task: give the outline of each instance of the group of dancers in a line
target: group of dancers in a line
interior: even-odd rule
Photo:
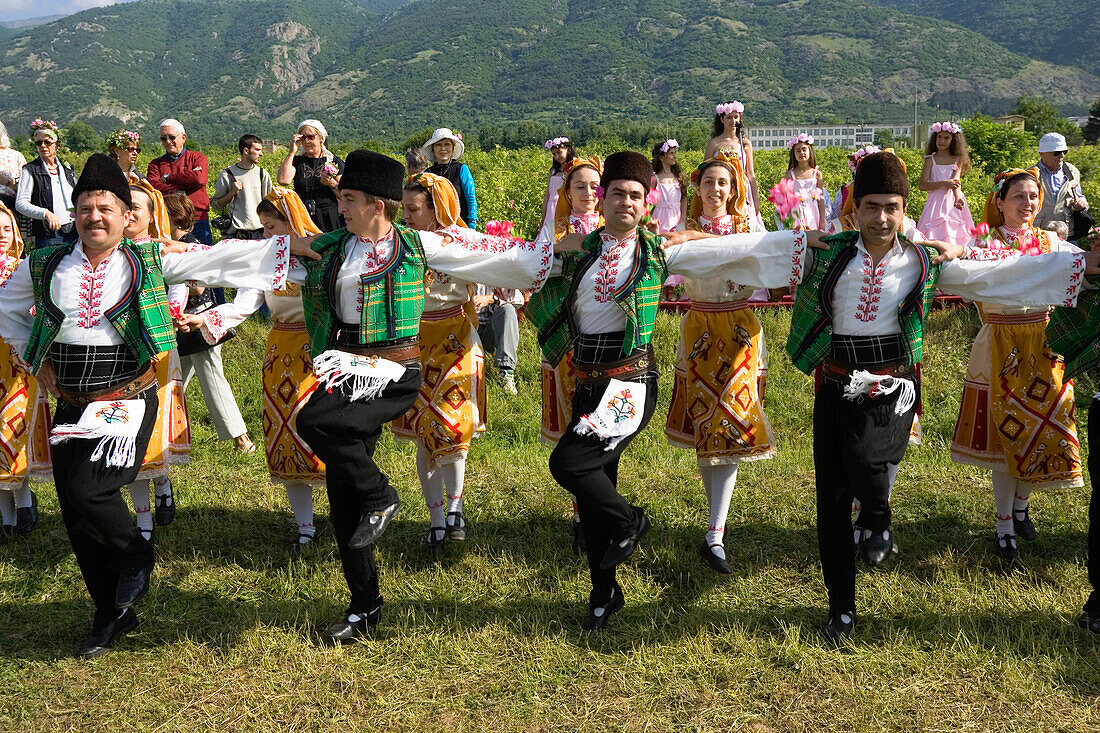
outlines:
[[[485,427],[483,360],[470,307],[470,283],[532,292],[526,311],[544,355],[542,435],[557,442],[548,462],[553,478],[574,497],[576,547],[587,556],[592,585],[582,629],[598,632],[625,603],[615,574],[650,528],[649,516],[618,492],[618,460],[655,411],[658,377],[651,340],[664,282],[679,274],[691,303],[684,321],[666,433],[673,443],[696,451],[712,518],[700,550],[708,566],[728,574],[722,536],[740,461],[772,457],[777,449],[761,402],[767,357],[760,327],[748,303],[755,289],[795,289],[787,353],[799,370],[818,375],[813,420],[819,547],[829,606],[825,636],[841,640],[855,627],[855,558],[877,566],[895,550],[889,501],[894,476],[916,426],[924,320],[938,289],[978,301],[985,324],[972,353],[952,455],[993,469],[998,513],[996,552],[1014,558],[1016,537],[1033,532],[1026,503],[1031,488],[1081,485],[1080,463],[1068,373],[1093,366],[1099,322],[1087,276],[1099,272],[1100,259],[1030,225],[1043,193],[1032,171],[1008,171],[999,178],[982,214],[991,234],[981,242],[927,240],[904,214],[910,186],[903,162],[888,151],[859,155],[843,209],[852,226],[828,237],[816,230],[764,231],[741,147],[718,147],[691,176],[695,186],[684,228],[659,237],[646,226],[654,171],[650,160],[634,151],[566,161],[552,218],[533,241],[465,229],[453,185],[425,172],[407,178],[403,165],[379,152],[352,151],[339,182],[339,210],[347,226],[319,236],[294,192],[277,189],[258,207],[268,238],[224,241],[212,248],[159,236],[157,193],[127,180],[114,160],[93,154],[72,193],[78,242],[36,249],[20,261],[18,235],[9,212],[0,212],[0,240],[9,251],[0,298],[0,334],[11,348],[11,385],[21,385],[23,431],[3,435],[20,459],[9,461],[10,484],[20,484],[49,444],[61,513],[97,614],[80,656],[102,655],[138,624],[134,606],[148,589],[154,563],[152,542],[132,517],[119,491],[167,456],[180,418],[164,386],[176,328],[199,331],[210,344],[266,302],[274,323],[264,361],[264,432],[270,475],[301,495],[323,481],[350,599],[346,614],[322,635],[338,644],[367,634],[379,622],[382,600],[373,547],[402,505],[397,491],[373,459],[384,426],[417,441],[417,470],[431,517],[425,543],[432,551],[467,534],[462,498],[464,460],[474,434]],[[196,316],[182,315],[178,299],[196,286],[241,288],[234,301]],[[58,397],[52,428],[38,415],[44,390]],[[1081,622],[1100,632],[1100,597]]]

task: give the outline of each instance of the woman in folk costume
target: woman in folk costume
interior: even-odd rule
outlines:
[[[325,466],[297,433],[296,415],[317,387],[305,324],[300,285],[289,284],[276,291],[240,290],[233,301],[195,315],[185,315],[179,321],[181,330],[200,329],[207,342],[213,344],[221,340],[229,329],[241,324],[265,303],[273,320],[262,365],[262,423],[266,459],[271,480],[284,485],[297,527],[297,537],[291,547],[291,554],[296,556],[315,538],[313,488],[325,486]],[[256,209],[264,228],[264,238],[287,234],[302,237],[321,234],[299,196],[290,189],[274,187]]]
[[[598,155],[587,158],[573,158],[564,165],[565,177],[558,196],[554,221],[545,224],[539,236],[542,241],[557,241],[567,234],[589,234],[603,225],[603,218],[598,210],[599,202],[598,191],[604,164]],[[567,354],[555,368],[543,358],[541,362],[542,408],[541,427],[541,440],[549,445],[555,445],[571,420],[575,381],[571,364],[571,354]],[[585,549],[576,502],[574,498],[572,519],[573,549],[575,554],[583,554]]]
[[[1064,360],[1050,349],[1045,333],[1050,308],[997,306],[979,302],[977,307],[984,323],[972,346],[951,453],[953,461],[991,469],[996,513],[996,554],[1009,561],[1018,557],[1017,537],[1032,541],[1037,536],[1029,514],[1030,491],[1083,486],[1078,438],[1074,414],[1074,385],[1064,379]],[[1042,204],[1042,190],[1034,172],[1016,169],[999,174],[986,203],[981,221],[991,227],[987,256],[1018,257],[1057,251],[1080,251],[1051,233],[1034,227],[1033,221]]]
[[[175,508],[172,486],[168,476],[169,465],[181,465],[189,463],[190,447],[189,419],[186,406],[181,361],[175,348],[157,355],[155,364],[159,395],[159,404],[156,422],[136,481],[128,486],[139,528],[146,540],[151,538],[154,524],[167,527],[174,520]],[[131,223],[124,229],[124,236],[138,244],[149,242],[154,238],[171,238],[170,219],[161,193],[143,179],[130,185],[133,206]],[[181,298],[186,301],[187,286],[182,284],[168,287],[170,307]],[[155,512],[150,508],[150,481],[155,499]]]
[[[40,389],[37,380],[27,372],[11,347],[0,339],[0,383],[4,388],[4,398],[0,406],[0,518],[0,545],[5,544],[11,534],[29,534],[38,523],[37,497],[28,485],[30,476],[48,478],[50,466],[50,415],[45,389]],[[23,256],[23,242],[13,213],[0,202],[0,284],[9,277]]]
[[[466,522],[463,510],[463,494],[466,456],[475,433],[484,430],[486,395],[484,375],[484,355],[477,331],[477,318],[472,309],[469,284],[429,269],[420,324],[420,357],[423,379],[415,405],[392,426],[395,435],[417,441],[416,467],[430,517],[425,545],[432,554],[440,553],[445,539],[466,540]],[[421,173],[406,180],[402,205],[403,218],[407,226],[420,231],[434,231],[451,226],[463,226],[456,192],[447,178],[429,173]]]
[[[683,281],[692,306],[682,320],[682,335],[677,350],[674,386],[665,431],[671,445],[695,450],[710,511],[709,525],[700,552],[705,562],[718,573],[730,574],[723,543],[727,514],[735,485],[739,462],[770,458],[775,455],[774,436],[762,408],[767,359],[762,328],[748,303],[754,288],[740,285],[721,276]],[[691,177],[696,187],[685,228],[716,235],[751,232],[753,219],[747,213],[747,182],[739,160],[721,151],[701,164]]]

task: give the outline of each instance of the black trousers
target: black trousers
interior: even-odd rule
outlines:
[[[359,549],[348,548],[348,542],[364,515],[380,510],[398,500],[398,493],[372,458],[385,425],[404,414],[414,404],[421,382],[421,368],[417,365],[407,369],[401,379],[388,385],[381,395],[368,401],[350,401],[343,387],[330,391],[318,387],[297,417],[297,432],[326,465],[326,484],[330,507],[330,516],[341,559],[342,569],[351,593],[349,612],[364,614],[378,605],[380,597],[378,580],[372,545]]]
[[[598,605],[607,600],[616,584],[614,569],[606,570],[598,567],[609,545],[632,534],[636,526],[638,508],[631,505],[617,490],[618,464],[627,447],[651,419],[657,402],[657,381],[655,377],[646,377],[647,392],[641,424],[637,432],[625,438],[612,450],[605,450],[606,442],[594,436],[580,436],[574,430],[581,417],[595,410],[600,404],[606,385],[594,387],[578,383],[572,405],[572,420],[549,458],[549,468],[555,480],[576,498],[581,525],[584,535],[593,590],[590,596],[590,605]]]
[[[875,532],[881,532],[889,526],[891,519],[889,497],[895,466],[901,462],[908,444],[915,406],[899,416],[894,411],[900,392],[876,397],[862,396],[853,401],[843,398],[843,385],[831,378],[822,379],[815,398],[813,420],[813,440],[817,504],[817,531],[824,581],[828,592],[830,612],[850,612],[855,610],[855,547],[851,517],[853,497],[861,501],[860,526]],[[919,401],[919,383],[915,405]]]
[[[90,459],[100,439],[70,439],[52,448],[53,473],[61,513],[79,567],[96,610],[93,628],[98,629],[118,617],[114,600],[120,573],[134,570],[152,562],[154,556],[152,543],[143,538],[121,492],[122,488],[136,479],[156,421],[159,401],[155,384],[139,396],[145,403],[145,412],[137,438],[135,466],[126,468],[106,467],[105,456],[94,462]],[[54,416],[54,425],[76,423],[85,409],[59,398]]]
[[[1100,398],[1094,397],[1089,407],[1088,418],[1088,438],[1089,446],[1088,467],[1090,476],[1091,494],[1089,509],[1089,525],[1087,539],[1087,569],[1089,582],[1092,590],[1084,609],[1093,613],[1100,613]],[[1097,437],[1098,441],[1092,441],[1093,437]]]

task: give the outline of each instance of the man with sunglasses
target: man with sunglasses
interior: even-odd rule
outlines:
[[[1070,232],[1074,232],[1074,216],[1076,212],[1082,212],[1088,209],[1088,203],[1082,192],[1080,171],[1073,165],[1064,161],[1068,148],[1065,137],[1058,133],[1051,132],[1043,135],[1039,142],[1040,161],[1030,168],[1038,172],[1043,192],[1042,206],[1035,218],[1035,226],[1045,229],[1053,222],[1060,221],[1065,223]],[[1086,232],[1078,231],[1076,236],[1083,236]]]
[[[147,176],[151,185],[165,194],[181,191],[187,194],[195,208],[195,225],[193,233],[199,240],[208,245],[213,243],[209,219],[210,200],[207,192],[208,174],[208,161],[206,156],[196,151],[184,149],[187,136],[181,123],[177,120],[170,118],[159,122],[159,137],[166,154],[151,161],[148,166]]]

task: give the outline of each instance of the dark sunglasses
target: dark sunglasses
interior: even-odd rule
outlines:
[[[318,135],[316,134],[302,134],[302,139],[308,140],[312,140],[317,139]]]
[[[139,153],[141,152],[141,148],[139,147],[128,147],[124,148],[124,150],[129,153]]]
[[[56,144],[56,140],[46,139],[41,140],[36,140],[34,145],[39,146],[43,145],[48,146],[52,146]]]
[[[161,135],[160,138],[161,142],[168,141],[174,141],[179,137],[175,135]]]

